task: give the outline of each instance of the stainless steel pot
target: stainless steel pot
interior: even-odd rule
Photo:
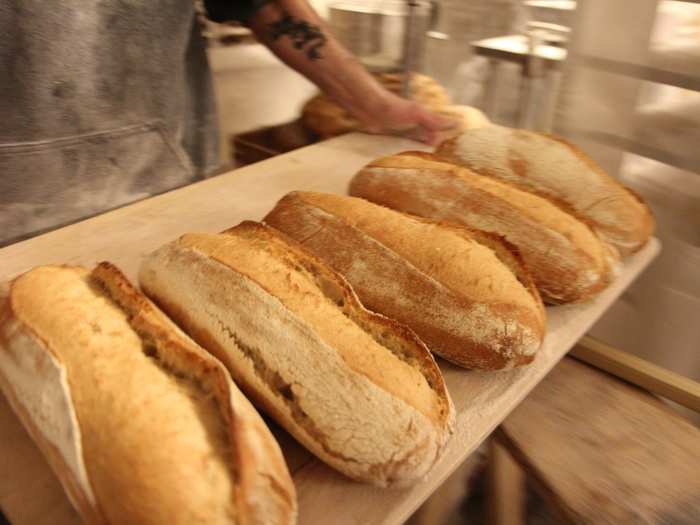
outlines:
[[[408,23],[408,8],[406,0],[359,1],[346,1],[333,2],[329,7],[331,29],[336,37],[372,71],[393,71],[401,69],[404,59],[403,54]],[[415,68],[420,71],[424,61],[425,51],[425,35],[433,29],[437,19],[437,1],[417,0],[415,9],[414,22],[411,26]]]

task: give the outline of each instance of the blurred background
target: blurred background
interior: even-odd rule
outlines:
[[[593,330],[593,334],[604,341],[700,381],[700,265],[700,27],[700,2],[663,0],[444,0],[417,2],[417,68],[446,87],[454,103],[478,107],[497,123],[554,132],[578,144],[611,174],[643,196],[653,207],[664,248],[660,257]],[[304,103],[318,91],[311,83],[282,64],[243,27],[204,22],[216,87],[222,136],[221,154],[226,162],[234,162],[234,137],[265,127],[297,120]],[[314,6],[327,18],[335,34],[373,71],[390,71],[400,67],[406,15],[405,0],[313,0]]]
[[[655,0],[415,0],[414,22],[411,26],[416,70],[431,76],[446,88],[454,103],[478,107],[495,123],[556,133],[576,143],[612,175],[644,197],[654,210],[663,251],[656,261],[590,332],[600,340],[695,380],[700,378],[700,1]],[[221,157],[230,164],[249,162],[244,155],[236,155],[235,149],[247,147],[246,138],[260,137],[259,130],[296,121],[305,102],[318,91],[309,82],[283,65],[242,26],[213,24],[202,17],[217,94],[222,138]],[[394,71],[401,67],[407,19],[407,2],[400,0],[313,0],[314,7],[326,18],[335,34],[374,72]],[[453,510],[413,517],[415,523],[479,523],[486,519],[480,501],[482,463],[477,453],[455,475],[452,484],[446,484],[435,505]],[[528,519],[530,523],[558,523],[537,495],[529,492]]]

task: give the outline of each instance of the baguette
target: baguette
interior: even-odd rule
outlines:
[[[502,237],[517,248],[545,301],[556,304],[580,301],[590,298],[608,285],[614,277],[617,264],[617,255],[584,224],[541,197],[520,190],[513,186],[478,175],[465,168],[461,168],[443,161],[434,155],[418,152],[405,152],[373,161],[359,172],[350,183],[349,193],[402,212],[452,223],[493,233]]]
[[[526,283],[521,283],[491,250],[474,241],[465,230],[415,218],[378,206],[357,198],[326,194],[294,192],[284,197],[264,220],[297,240],[347,278],[367,307],[406,324],[422,338],[433,352],[460,366],[489,370],[506,368],[530,363],[544,335],[544,312],[537,292]]]
[[[295,490],[277,443],[253,407],[235,386],[221,364],[184,335],[109,263],[102,263],[91,272],[81,267],[40,266],[16,278],[5,287],[0,320],[0,385],[9,402],[46,457],[85,523],[99,524],[183,525],[195,523],[220,524],[288,524],[296,521]]]
[[[144,288],[192,337],[223,361],[237,382],[251,398],[319,458],[351,478],[381,486],[410,484],[423,477],[438,457],[453,427],[454,411],[439,368],[421,341],[407,328],[365,309],[345,280],[307,252],[275,230],[254,222],[245,222],[223,234],[189,234],[161,248],[145,260],[139,277]]]
[[[623,255],[635,252],[642,248],[651,236],[654,229],[654,219],[648,207],[638,196],[606,174],[596,163],[576,147],[560,138],[527,130],[518,130],[496,125],[490,125],[465,131],[462,135],[441,143],[436,150],[436,154],[450,162],[470,168],[480,174],[511,183],[524,190],[536,193],[555,202],[588,224],[607,242],[614,246]]]

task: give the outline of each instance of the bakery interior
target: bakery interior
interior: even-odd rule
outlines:
[[[603,173],[626,187],[653,214],[653,229],[636,248],[619,256],[605,288],[565,304],[536,284],[546,307],[546,332],[534,360],[494,370],[441,357],[436,359],[454,404],[456,423],[430,469],[403,487],[378,488],[369,474],[356,475],[324,457],[277,420],[263,394],[248,395],[282,450],[298,499],[291,516],[245,518],[198,523],[401,524],[421,525],[615,523],[700,524],[700,188],[700,0],[308,0],[333,36],[388,88],[465,123],[447,141],[493,126],[538,132],[538,137],[559,137],[579,148]],[[195,2],[197,26],[206,44],[219,134],[217,170],[203,181],[167,193],[131,195],[117,205],[0,241],[2,282],[45,264],[93,265],[112,260],[134,283],[141,259],[168,242],[176,254],[175,239],[184,233],[230,231],[241,251],[252,236],[269,239],[263,231],[232,228],[240,221],[262,221],[307,246],[306,234],[286,225],[298,210],[329,210],[335,203],[304,192],[348,193],[364,198],[390,208],[391,197],[351,189],[365,171],[378,175],[390,167],[362,168],[372,162],[407,150],[431,152],[434,146],[366,130],[305,77],[282,62],[244,23],[211,21],[204,2]],[[100,513],[68,486],[83,483],[54,473],[58,463],[71,470],[73,458],[58,460],[63,445],[33,445],[43,430],[26,430],[28,415],[17,416],[25,390],[15,390],[19,401],[0,400],[0,524],[130,523]],[[10,321],[0,320],[0,389],[9,399],[11,362]],[[141,266],[140,285],[159,306],[178,279],[145,281]],[[149,260],[151,271],[170,276],[168,254]],[[49,426],[62,424],[49,402],[39,419]],[[456,150],[450,151],[453,169],[473,169]],[[570,165],[560,158],[548,168],[555,178]],[[365,291],[348,273],[345,277],[364,304]],[[367,228],[365,234],[379,243],[384,233]],[[280,196],[299,190],[283,210]],[[163,514],[143,523],[171,523]],[[205,252],[207,240],[191,237]],[[428,219],[450,219],[410,212]]]

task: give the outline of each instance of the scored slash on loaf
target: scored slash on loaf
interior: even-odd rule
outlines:
[[[642,248],[652,235],[654,228],[654,219],[648,207],[638,196],[608,175],[591,159],[575,146],[559,138],[528,130],[516,129],[495,125],[490,125],[467,130],[463,133],[440,144],[435,153],[450,162],[469,168],[480,174],[510,183],[524,190],[532,192],[549,199],[586,223],[607,242],[619,250],[622,255],[633,253]]]
[[[410,151],[373,161],[362,169],[352,180],[349,187],[350,194],[405,213],[447,222],[496,234],[516,247],[544,300],[553,304],[585,300],[606,287],[613,278],[618,256],[588,226],[541,197],[528,193],[508,184],[478,175],[468,169],[453,165],[432,154]]]
[[[491,249],[476,242],[466,229],[448,226],[412,217],[356,198],[321,193],[293,192],[284,197],[264,219],[266,223],[288,234],[347,278],[364,304],[369,308],[405,324],[414,330],[434,353],[460,366],[490,370],[522,365],[532,361],[544,335],[545,324],[544,313],[539,296],[528,281],[521,282]],[[508,263],[518,264],[517,259],[511,256]]]
[[[260,416],[236,387],[221,364],[182,333],[113,266],[103,262],[91,272],[81,267],[56,266],[38,267],[12,280],[0,299],[0,384],[2,391],[55,472],[84,522],[97,524],[186,525],[194,523],[237,524],[293,524],[296,520],[296,492],[279,448]]]
[[[273,228],[246,221],[222,234],[188,234],[161,248],[145,259],[139,275],[143,288],[182,328],[226,365],[236,382],[253,400],[320,459],[352,478],[380,485],[406,485],[421,479],[436,461],[452,430],[455,413],[440,371],[425,345],[406,327],[365,309],[344,279],[297,244]]]

